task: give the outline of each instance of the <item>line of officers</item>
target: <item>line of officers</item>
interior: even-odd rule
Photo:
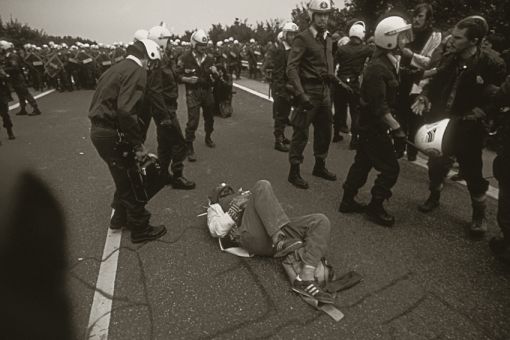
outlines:
[[[494,174],[499,182],[498,221],[504,237],[491,239],[490,247],[500,259],[510,262],[510,116],[507,108],[510,103],[510,77],[504,82],[506,74],[505,62],[493,51],[481,46],[489,30],[486,20],[479,16],[467,17],[456,24],[450,36],[442,40],[440,33],[432,29],[433,11],[429,4],[420,4],[414,9],[412,24],[408,24],[402,17],[389,14],[378,23],[375,29],[372,46],[364,43],[365,27],[364,22],[356,22],[350,27],[348,43],[335,48],[331,36],[326,29],[332,6],[329,0],[312,0],[308,6],[310,26],[300,33],[294,23],[287,23],[283,28],[277,47],[271,51],[273,106],[275,149],[289,153],[290,168],[288,181],[298,188],[307,189],[310,184],[300,175],[300,167],[304,160],[303,153],[307,145],[310,125],[314,126],[313,147],[315,162],[312,175],[334,182],[337,176],[326,168],[326,163],[330,142],[341,141],[340,132],[347,132],[346,107],[350,109],[352,137],[350,147],[356,151],[353,163],[343,183],[343,195],[339,208],[341,213],[363,213],[375,223],[389,227],[394,225],[396,219],[384,208],[383,203],[390,198],[400,172],[398,160],[407,151],[409,160],[416,160],[417,149],[409,145],[420,124],[436,122],[449,117],[452,129],[444,143],[449,143],[450,152],[429,154],[428,166],[430,196],[418,209],[426,214],[438,208],[443,183],[455,159],[459,164],[460,170],[466,181],[472,204],[472,218],[468,228],[470,236],[477,238],[483,237],[487,231],[486,214],[486,194],[489,184],[482,174],[482,153],[487,132],[486,124],[489,120],[497,123],[495,127],[500,138],[500,149],[494,164]],[[371,199],[368,205],[356,200],[357,192],[365,185],[372,168],[379,172],[371,190]],[[287,122],[292,126],[292,137],[290,141],[285,138],[284,131]],[[332,113],[332,96],[335,108],[335,118]]]

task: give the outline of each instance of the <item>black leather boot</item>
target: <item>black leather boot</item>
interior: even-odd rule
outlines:
[[[190,142],[188,143],[187,144],[187,155],[188,161],[193,162],[197,161],[196,160],[196,158],[194,150],[193,144],[194,143]]]
[[[135,229],[131,231],[131,243],[138,243],[155,240],[161,237],[166,234],[167,230],[165,226],[161,225],[155,226],[147,225],[146,227],[142,228]]]
[[[31,116],[40,115],[42,114],[38,107],[36,107],[32,110],[34,111],[27,115]]]
[[[205,138],[205,142],[206,146],[211,147],[209,148],[214,148],[216,145],[215,144],[211,138],[211,134],[209,133],[207,134],[206,134]]]
[[[472,205],[473,211],[472,216],[472,220],[470,224],[469,232],[472,237],[479,238],[483,237],[487,231],[486,210],[486,204],[485,200],[479,201],[472,199]]]
[[[300,165],[298,164],[291,164],[290,173],[289,171],[288,181],[295,186],[302,189],[308,189],[309,186],[307,182],[300,176]]]
[[[366,211],[367,205],[356,201],[355,198],[356,195],[352,193],[345,190],[344,191],[343,197],[338,210],[343,213],[361,213]]]
[[[378,224],[384,226],[389,227],[393,226],[395,222],[395,217],[387,213],[383,206],[384,199],[372,197],[372,199],[368,206],[367,205],[366,213],[369,219]]]
[[[418,206],[418,210],[422,212],[426,213],[430,212],[434,210],[439,206],[440,192],[439,190],[432,190],[428,198],[423,204]]]
[[[182,171],[175,171],[172,177],[171,184],[174,189],[190,190],[194,189],[196,185],[195,182],[189,180],[184,177]]]
[[[15,114],[18,115],[26,115],[28,114],[25,108],[26,107],[22,107],[18,113]]]
[[[275,142],[274,149],[283,152],[288,152],[289,150],[289,146],[284,143],[283,140],[283,136],[279,136],[275,138]]]
[[[325,160],[323,159],[316,158],[316,160],[314,168],[312,174],[315,176],[331,181],[336,181],[336,175],[327,170],[326,166],[325,165]]]
[[[9,140],[14,140],[15,138],[15,136],[13,132],[12,127],[7,127],[9,128],[5,128],[7,129],[8,137]]]

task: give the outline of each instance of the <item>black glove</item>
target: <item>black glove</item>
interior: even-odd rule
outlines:
[[[406,147],[406,136],[404,132],[400,126],[398,129],[392,130],[390,134],[393,139],[393,143],[397,159],[399,159],[403,157]]]
[[[313,104],[312,104],[310,99],[309,96],[303,93],[299,96],[299,100],[300,104],[304,110],[310,110],[313,108]]]

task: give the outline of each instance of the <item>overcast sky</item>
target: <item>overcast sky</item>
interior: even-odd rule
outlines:
[[[289,20],[291,10],[303,0],[139,0],[135,1],[131,0],[0,0],[0,15],[4,21],[9,20],[10,16],[34,28],[41,29],[52,35],[66,35],[79,36],[106,43],[110,43],[114,41],[130,41],[135,31],[140,28],[147,29],[163,21],[177,34],[182,34],[187,29],[202,28],[207,29],[214,23],[219,23],[231,25],[238,16],[241,20],[248,19],[248,23],[274,18]],[[336,0],[337,5],[343,4],[344,0]]]

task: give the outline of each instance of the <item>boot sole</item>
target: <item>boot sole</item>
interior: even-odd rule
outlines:
[[[366,213],[367,218],[372,222],[378,225],[385,227],[391,227],[395,224],[395,220],[386,222],[384,221],[379,220],[378,218],[373,216],[369,213]]]

